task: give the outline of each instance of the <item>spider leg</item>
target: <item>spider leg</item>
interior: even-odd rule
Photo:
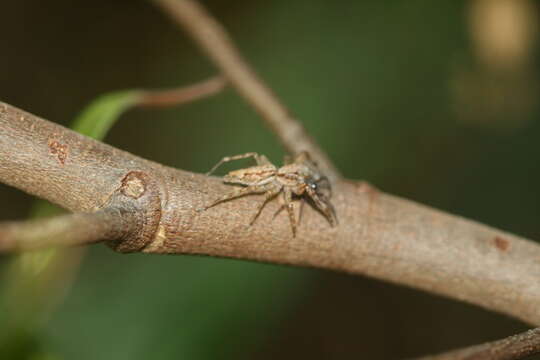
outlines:
[[[300,223],[302,217],[305,200],[301,199],[297,200],[300,202],[298,214],[298,218],[297,223]],[[273,221],[281,212],[283,210],[287,207],[286,206],[285,204],[282,204],[279,209],[275,212],[272,218]]]
[[[284,188],[284,198],[285,204],[289,217],[290,220],[293,237],[297,236],[296,235],[296,221],[294,213],[294,206],[292,200],[292,193],[290,189],[286,188]]]
[[[204,207],[203,210],[206,210],[220,203],[224,202],[243,196],[251,194],[263,193],[268,191],[268,188],[265,186],[258,186],[254,185],[254,186],[243,187],[241,188],[237,188],[227,194],[221,198],[218,199],[212,203]]]
[[[269,201],[276,196],[281,192],[281,186],[273,186],[267,190],[264,201],[262,202],[257,211],[250,221],[250,225],[252,225],[258,217],[260,214],[262,210],[267,203]]]
[[[305,203],[305,199],[300,199],[300,205],[298,219],[298,223],[300,223],[302,218],[304,205]]]
[[[279,209],[275,212],[272,218],[273,221],[277,216],[280,212],[281,213],[282,210],[285,209],[285,205],[281,205]]]
[[[325,216],[332,227],[337,225],[338,222],[334,207],[332,205],[327,199],[320,196],[312,189],[308,187],[307,190],[309,196],[314,202],[317,207]]]
[[[244,159],[246,158],[253,157],[258,165],[261,165],[270,164],[269,160],[264,155],[260,155],[254,152],[250,152],[248,153],[232,156],[228,156],[221,159],[210,171],[206,173],[206,177],[212,174],[216,169],[224,163],[236,160]]]

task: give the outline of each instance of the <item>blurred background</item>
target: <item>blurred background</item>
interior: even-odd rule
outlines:
[[[368,180],[380,189],[532,239],[540,239],[540,195],[539,26],[540,4],[534,0],[405,1],[249,0],[205,1],[209,9],[228,29],[245,56],[349,178]],[[319,270],[189,256],[119,255],[100,245],[69,252],[54,260],[54,268],[16,261],[14,256],[0,256],[0,341],[0,359],[259,359],[336,358],[395,359],[422,355],[500,338],[527,329],[525,324],[476,307],[375,280]],[[147,0],[119,1],[21,0],[2,3],[0,27],[0,100],[67,126],[84,106],[101,94],[120,89],[173,87],[196,82],[218,73],[191,40]],[[279,163],[284,154],[278,142],[246,102],[230,88],[214,97],[180,107],[163,110],[136,110],[126,113],[104,141],[145,158],[190,171],[206,172],[221,156],[256,151]],[[0,220],[27,218],[35,198],[0,183]],[[12,275],[25,270],[24,281]]]

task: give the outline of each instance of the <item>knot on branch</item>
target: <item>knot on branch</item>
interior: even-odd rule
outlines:
[[[135,223],[134,230],[126,232],[126,235],[120,238],[109,241],[107,244],[116,251],[125,253],[139,251],[152,242],[156,233],[161,219],[162,213],[160,190],[157,182],[150,176],[146,173],[141,171],[131,171],[123,177],[120,186],[114,193],[106,207],[116,207],[123,213],[135,214]]]
[[[140,198],[146,191],[146,184],[143,178],[144,174],[141,172],[136,172],[134,171],[127,174],[122,181],[122,185],[120,189],[123,195],[136,199]]]

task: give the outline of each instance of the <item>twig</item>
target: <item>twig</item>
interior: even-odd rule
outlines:
[[[139,251],[151,253],[198,254],[331,269],[370,276],[444,295],[508,314],[533,324],[540,324],[540,246],[534,242],[455,216],[380,192],[364,183],[342,180],[336,182],[333,201],[341,225],[331,228],[320,214],[310,207],[305,207],[296,238],[292,238],[287,216],[278,215],[272,222],[272,215],[279,207],[278,201],[270,202],[252,227],[249,220],[260,204],[261,199],[256,196],[236,199],[202,212],[197,211],[231,189],[220,180],[167,167],[137,157],[86,137],[8,105],[0,103],[0,181],[41,197],[74,211],[90,212],[108,205],[115,194],[127,184],[127,194],[148,196],[148,202],[138,205],[142,216],[140,237],[111,245],[119,251]]]
[[[508,337],[504,339],[464,348],[437,355],[423,357],[415,360],[514,360],[523,359],[529,356],[540,353],[540,328],[536,328],[523,333]]]
[[[129,217],[129,213],[123,213],[117,208],[106,208],[93,213],[81,213],[65,215],[41,220],[13,222],[5,222],[0,224],[0,252],[34,250],[54,246],[68,246],[89,244],[106,240],[119,239],[128,235],[136,223]]]
[[[242,57],[225,30],[200,4],[192,0],[154,0],[157,5],[162,8],[165,12],[186,29],[199,45],[221,70],[224,75],[238,91],[259,113],[278,137],[288,152],[293,153],[298,153],[304,150],[308,151],[318,162],[321,169],[328,176],[333,179],[339,178],[340,174],[324,151],[317,145],[298,121],[293,118],[273,93],[259,78],[250,66]]]
[[[148,90],[142,91],[141,96],[136,105],[143,107],[166,107],[174,105],[180,105],[211,96],[223,90],[226,84],[226,80],[222,76],[217,76],[190,86],[185,86],[173,89],[165,90]]]

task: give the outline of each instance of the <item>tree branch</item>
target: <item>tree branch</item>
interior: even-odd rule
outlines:
[[[150,253],[199,254],[323,268],[370,276],[462,300],[511,315],[529,323],[540,324],[540,246],[531,241],[383,193],[364,183],[343,180],[336,182],[333,201],[341,224],[331,229],[321,214],[310,207],[305,207],[297,238],[292,238],[287,216],[282,214],[272,221],[272,215],[280,205],[276,202],[270,202],[252,227],[248,222],[262,200],[257,196],[240,198],[201,212],[201,208],[231,190],[218,179],[170,168],[135,156],[89,138],[0,102],[0,181],[75,211],[92,212],[125,201],[131,201],[138,214],[139,230],[121,241],[108,243],[115,249],[122,252],[139,251]]]
[[[540,353],[540,328],[536,328],[523,333],[508,337],[504,339],[464,348],[437,355],[423,357],[415,360],[516,360],[525,358],[525,357]]]
[[[0,230],[0,252],[36,250],[42,248],[54,246],[69,246],[95,243],[104,240],[118,240],[128,236],[134,230],[137,223],[133,217],[134,213],[115,208],[105,208],[93,213],[77,213],[39,220],[1,223]]]
[[[225,29],[200,5],[196,1],[188,0],[154,0],[156,4],[185,29],[194,39],[210,58],[221,70],[223,74],[245,99],[256,109],[272,130],[278,137],[287,151],[293,154],[306,150],[317,160],[320,167],[326,175],[332,179],[340,178],[340,174],[326,154],[313,140],[307,133],[302,125],[290,115],[287,109],[280,102],[270,89],[262,82],[254,71],[242,57],[229,37]]]

